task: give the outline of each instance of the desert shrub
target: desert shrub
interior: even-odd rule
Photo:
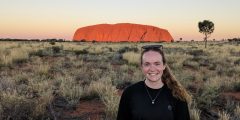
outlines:
[[[105,78],[101,78],[101,79],[97,81],[92,83],[93,88],[92,86],[93,91],[97,92],[98,96],[100,96],[101,102],[102,100],[106,107],[106,109],[105,110],[107,118],[110,119],[116,119],[117,115],[118,105],[120,100],[120,96],[117,94],[117,90],[113,85],[112,87],[112,82],[111,78],[107,77]]]
[[[210,66],[211,64],[209,59],[208,59],[204,56],[198,56],[194,57],[190,60],[198,62],[199,64],[199,66]]]
[[[183,77],[183,79],[182,77],[183,81],[187,81],[191,82],[197,79],[196,78],[196,77],[192,75],[187,75]]]
[[[217,66],[215,63],[213,63],[209,65],[208,68],[210,70],[216,70]]]
[[[56,44],[55,41],[51,41],[50,43],[49,41],[49,44],[54,45]]]
[[[189,108],[190,118],[192,120],[200,120],[200,116],[201,112],[197,107],[196,105],[197,105],[195,100],[192,100],[194,101],[190,101],[192,102],[188,104]]]
[[[206,52],[205,54],[203,50],[192,50],[187,53],[194,56],[202,56],[206,55]]]
[[[185,59],[187,60],[183,61],[182,65],[184,66],[182,67],[185,67],[197,70],[199,69],[199,63],[197,62],[192,61],[188,59]]]
[[[3,115],[4,111],[2,105],[0,103],[0,119],[3,119]]]
[[[15,81],[16,85],[20,85],[23,84],[28,85],[29,84],[29,80],[27,75],[22,73],[23,74],[17,75],[16,74]]]
[[[34,51],[29,54],[31,56],[37,56],[41,57],[48,56],[52,55],[52,51],[50,51],[46,49],[39,49],[38,51]]]
[[[63,48],[59,46],[52,46],[53,55],[54,54],[60,53]]]
[[[140,50],[136,47],[128,47],[127,46],[120,48],[118,51],[118,53],[123,54],[123,53],[132,51],[133,52],[138,52]]]
[[[219,111],[218,114],[220,118],[218,119],[221,120],[230,120],[230,115],[224,111],[220,112],[222,111]]]
[[[113,55],[111,59],[111,63],[114,64],[122,65],[128,62],[127,60],[123,59],[123,55],[119,53],[117,53]]]
[[[227,69],[225,68],[227,67],[225,67],[220,66],[216,68],[218,76],[219,74],[219,76],[223,76],[234,77],[232,76],[238,75],[239,71],[237,68],[231,67]]]
[[[174,54],[178,53],[181,54],[185,54],[186,50],[185,49],[180,47],[175,47],[177,48],[165,48],[163,49],[166,54]]]
[[[210,108],[216,104],[216,100],[219,95],[218,88],[214,87],[204,87],[202,91],[200,92],[198,97],[196,99],[197,102],[199,107],[202,108]]]
[[[191,120],[200,120],[200,116],[201,112],[199,109],[195,108],[192,108],[188,111],[190,112],[190,116]]]
[[[33,112],[35,107],[35,103],[34,102],[30,100],[25,98],[24,96],[18,95],[16,91],[12,91],[14,92],[4,92],[1,94],[1,98],[0,103],[2,107],[2,110],[3,116],[0,116],[3,119],[8,119],[21,120],[25,119],[26,120],[33,117]]]
[[[83,88],[78,84],[77,85],[73,78],[69,77],[67,78],[61,79],[62,83],[61,81],[60,89],[59,87],[62,96],[67,100],[69,104],[74,105],[78,103],[81,97],[83,92]]]
[[[53,66],[48,66],[45,64],[44,63],[43,66],[42,70],[39,70],[41,76],[41,74],[45,75],[44,74],[47,76],[51,75],[50,74],[55,76],[56,75],[60,75],[58,74],[63,75],[64,73],[65,68],[64,70],[65,67],[66,69],[72,66],[72,64],[66,61],[66,63],[62,63],[62,65],[57,64],[51,65]],[[47,72],[49,73],[45,73],[45,71]],[[45,65],[45,69],[44,66],[44,64]]]
[[[238,83],[235,83],[233,87],[234,91],[240,91],[240,82],[236,82]]]
[[[129,64],[136,65],[137,66],[139,64],[140,60],[140,54],[133,52],[126,52],[124,53],[123,54],[123,59],[127,60]]]
[[[11,90],[15,88],[15,82],[12,80],[10,80],[5,77],[0,77],[0,92],[1,90],[0,94],[2,91],[5,91],[9,89]]]
[[[231,49],[230,51],[230,55],[233,56],[240,56],[240,51],[234,50],[236,49]]]
[[[125,74],[120,75],[116,78],[114,78],[113,85],[117,86],[115,87],[119,89],[124,89],[125,88],[133,83],[132,78],[130,77],[133,77],[126,72]]]
[[[20,64],[23,63],[27,62],[27,61],[29,57],[29,51],[25,49],[17,48],[7,48],[9,49],[5,49],[1,51],[0,49],[0,53],[1,55],[0,58],[0,65],[3,66],[10,66],[14,63]]]
[[[74,52],[77,57],[82,54],[88,54],[88,51],[85,49],[81,50],[75,50]]]
[[[92,82],[87,86],[86,86],[83,88],[84,90],[83,89],[84,93],[82,95],[81,99],[89,100],[97,98],[99,98],[99,95],[97,90],[96,89],[97,83],[93,82]]]
[[[13,60],[13,64],[14,63],[18,64],[27,63],[28,59],[26,58],[21,58]]]
[[[45,92],[42,94],[41,95],[36,101],[35,104],[36,102],[36,106],[33,112],[33,115],[36,117],[42,116],[40,117],[45,118],[49,117],[48,112],[50,111],[46,108],[48,108],[53,100],[53,98],[52,91],[48,91],[46,92]]]
[[[112,60],[117,61],[119,61],[123,59],[123,55],[119,53],[117,53],[113,55]]]
[[[216,105],[218,97],[219,97],[220,93],[226,89],[226,87],[228,87],[230,82],[228,78],[218,77],[220,76],[217,76],[209,78],[209,80],[204,83],[203,87],[199,91],[198,95],[199,95],[196,99],[197,102],[199,107],[204,108],[210,108],[215,105]]]
[[[103,56],[100,56],[92,54],[85,54],[87,55],[83,55],[81,56],[81,60],[83,60],[85,62],[91,62],[98,63],[99,61],[103,61],[103,59],[104,61]]]
[[[49,47],[42,49],[38,49],[40,50],[34,51],[29,53],[30,56],[37,56],[41,57],[48,56],[61,56],[62,55],[61,52],[63,50],[63,46],[51,46],[53,47]]]
[[[71,61],[67,60],[67,61],[62,62],[61,68],[69,69],[73,67],[74,65],[75,64]]]
[[[239,120],[240,118],[240,106],[238,105],[237,104],[234,110],[233,119],[235,120]]]
[[[225,74],[227,75],[225,76],[231,77],[235,75],[239,74],[240,70],[239,72],[238,70],[234,68],[231,68],[227,70]]]
[[[35,73],[36,74],[40,76],[48,76],[50,68],[50,64],[46,63],[42,63],[42,64],[36,66],[38,67],[34,69]]]
[[[240,59],[238,59],[234,61],[235,66],[236,65],[240,65]]]

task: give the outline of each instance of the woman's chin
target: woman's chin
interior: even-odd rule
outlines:
[[[157,82],[161,79],[157,78],[149,78],[147,79],[151,82]]]

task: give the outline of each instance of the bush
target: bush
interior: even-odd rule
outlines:
[[[44,49],[39,49],[39,50],[35,52],[32,52],[28,55],[33,56],[37,56],[41,57],[48,56],[56,56],[60,55],[60,54],[63,49],[63,47],[61,46],[51,46],[53,47],[49,47]]]
[[[205,55],[204,51],[202,50],[192,50],[188,52],[190,55],[196,56],[200,56]]]
[[[55,41],[50,41],[52,42],[48,42],[50,43],[48,44],[55,45]]]
[[[52,46],[52,50],[54,54],[61,53],[59,52],[63,49],[59,46]]]
[[[215,105],[216,103],[217,96],[219,95],[218,89],[216,87],[212,87],[208,86],[207,88],[207,86],[203,88],[204,89],[200,91],[202,92],[198,94],[200,94],[197,98],[197,102],[199,107],[202,108],[206,108],[208,109]]]
[[[234,91],[236,91],[240,92],[240,82],[237,83],[233,85],[235,86],[233,87]]]
[[[190,61],[189,59],[185,59],[187,60],[183,61],[183,67],[185,67],[197,70],[199,69],[199,65],[198,62]]]
[[[74,51],[75,55],[78,56],[81,54],[88,54],[88,51],[85,49],[81,50],[78,50]]]
[[[240,65],[240,59],[236,59],[238,60],[234,61],[235,66],[236,65]]]
[[[35,103],[32,101],[27,99],[22,96],[17,95],[16,91],[12,93],[10,92],[6,92],[2,93],[1,99],[0,101],[0,105],[2,109],[3,116],[0,116],[0,119],[6,119],[10,120],[12,119],[17,120],[21,120],[25,119],[25,120],[33,117],[33,112],[35,107]]]

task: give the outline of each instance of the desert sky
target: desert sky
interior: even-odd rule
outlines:
[[[240,0],[0,0],[0,38],[36,39],[46,39],[51,38],[72,40],[73,34],[78,28],[91,25],[107,23],[107,24],[126,23],[131,23],[149,25],[154,26],[168,30],[175,40],[179,40],[180,37],[184,40],[202,40],[204,36],[198,31],[198,22],[205,20],[211,20],[215,25],[215,30],[209,39],[214,39],[219,40],[231,38],[240,38]]]

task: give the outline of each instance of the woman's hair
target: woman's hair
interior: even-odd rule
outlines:
[[[166,60],[163,50],[159,48],[155,47],[150,47],[146,49],[143,49],[143,50],[141,54],[141,66],[142,64],[142,60],[143,54],[149,51],[154,51],[159,53],[162,57],[163,64],[166,66],[163,72],[162,78],[162,82],[167,85],[168,88],[172,90],[172,93],[174,97],[178,98],[183,101],[190,102],[191,102],[191,97],[187,92],[186,90],[176,78],[175,78],[166,62]]]

